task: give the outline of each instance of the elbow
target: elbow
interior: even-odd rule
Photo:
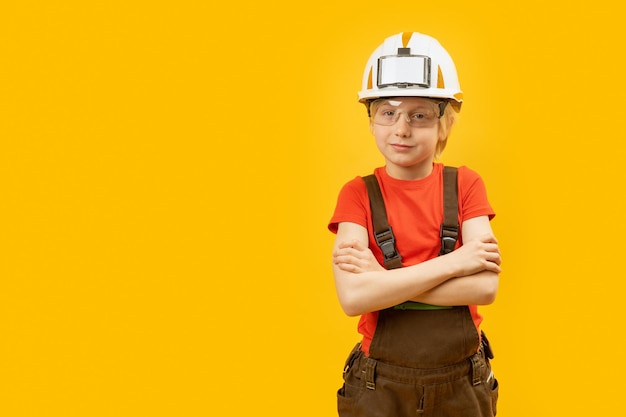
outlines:
[[[496,291],[492,291],[494,292],[487,292],[483,294],[481,302],[478,304],[483,305],[489,305],[495,302],[496,296]]]
[[[340,298],[340,304],[344,313],[350,317],[355,317],[361,315],[363,312],[359,302],[352,297],[345,296]]]
[[[346,315],[350,317],[356,317],[362,314],[359,310],[355,309],[349,309],[344,307],[343,310]]]
[[[338,300],[343,311],[347,316],[353,317],[358,316],[364,313],[365,304],[366,300],[364,299],[363,294],[358,285],[355,285],[355,280],[349,279],[344,279],[340,280],[336,279],[336,287]]]
[[[492,304],[495,300],[497,295],[499,284],[499,278],[498,274],[494,274],[486,279],[485,280],[481,293],[481,299],[479,305],[487,305]]]
[[[352,317],[358,316],[363,314],[369,312],[368,307],[371,307],[367,304],[367,300],[356,288],[352,288],[348,289],[344,288],[343,291],[338,291],[338,297],[340,305],[343,311],[347,316]]]

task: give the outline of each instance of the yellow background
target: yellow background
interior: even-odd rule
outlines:
[[[344,358],[357,339],[355,319],[344,316],[336,300],[330,268],[331,234],[325,229],[341,185],[356,175],[366,174],[382,163],[367,129],[364,109],[355,101],[367,56],[385,37],[403,31],[420,31],[438,38],[455,59],[466,101],[460,121],[441,160],[447,164],[466,164],[482,174],[497,216],[493,223],[505,260],[498,301],[484,310],[484,326],[496,350],[495,371],[501,382],[499,416],[612,415],[622,408],[622,384],[612,382],[623,373],[623,196],[623,18],[610,2],[601,0],[579,7],[564,1],[330,2],[217,2],[172,1],[4,2],[0,12],[0,416],[333,416]]]

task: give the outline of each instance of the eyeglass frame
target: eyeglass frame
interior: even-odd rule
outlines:
[[[436,103],[439,109],[439,114],[436,119],[440,120],[444,116],[446,107],[451,100],[444,99]],[[380,100],[389,101],[395,97],[379,97],[379,98],[368,100],[367,104],[367,108],[368,116],[373,121],[374,118],[371,113],[371,105],[376,101]],[[436,100],[436,98],[424,97],[425,98],[433,100]],[[394,123],[397,123],[397,117]]]

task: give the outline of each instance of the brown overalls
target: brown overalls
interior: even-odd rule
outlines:
[[[442,308],[416,303],[405,303],[399,306],[379,311],[377,327],[367,357],[361,350],[360,343],[356,345],[347,359],[344,371],[344,384],[338,392],[338,411],[340,417],[492,417],[496,415],[498,384],[491,371],[489,359],[493,357],[486,336],[479,337],[468,307],[464,306]],[[372,207],[374,228],[378,243],[384,254],[387,268],[400,267],[400,255],[396,252],[391,229],[385,230],[386,214],[379,204],[383,200],[376,182],[365,176]],[[454,196],[444,196],[447,213],[444,218],[449,219],[453,211],[456,220],[456,170],[445,167],[444,181],[451,181],[454,186]],[[448,229],[445,219],[442,228],[442,254],[453,250],[457,235],[451,242],[444,229]],[[445,182],[443,194],[452,194],[445,189],[453,188]]]

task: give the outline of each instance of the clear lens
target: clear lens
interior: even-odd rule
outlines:
[[[426,102],[408,107],[400,106],[401,103],[390,100],[376,107],[375,111],[372,117],[375,124],[386,126],[391,126],[397,123],[400,117],[403,117],[411,127],[432,127],[436,125],[440,117],[440,108],[437,102]]]

